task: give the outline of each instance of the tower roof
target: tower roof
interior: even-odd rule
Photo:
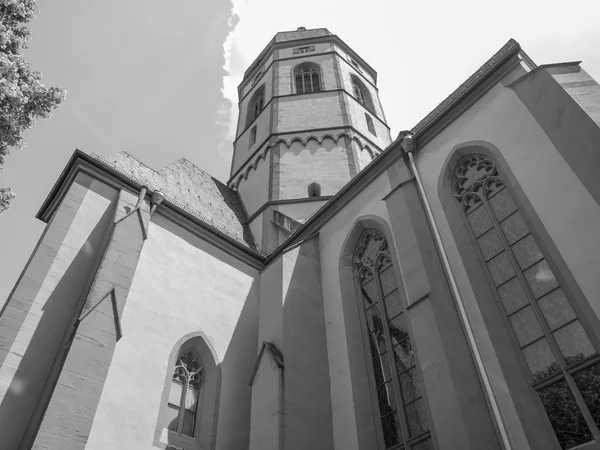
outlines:
[[[317,37],[328,36],[333,35],[325,28],[307,29],[304,27],[300,27],[296,30],[292,31],[285,31],[276,33],[274,39],[275,43],[277,43],[295,40],[311,38]]]

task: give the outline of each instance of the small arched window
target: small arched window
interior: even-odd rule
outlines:
[[[308,192],[308,197],[320,197],[321,195],[321,187],[318,183],[314,182],[309,185],[307,190]]]
[[[250,132],[249,143],[249,147],[253,146],[255,144],[256,140],[257,130],[257,125],[253,126]]]
[[[204,368],[200,357],[194,348],[188,348],[180,353],[176,361],[170,388],[168,404],[168,429],[186,436],[194,437],[194,433],[198,408],[199,393],[203,384]]]
[[[365,112],[365,117],[367,125],[369,132],[375,136],[376,136],[376,133],[373,121],[371,117],[366,113]]]
[[[530,230],[509,189],[490,158],[483,155],[472,154],[462,157],[454,172],[452,188],[454,197],[459,204],[482,263],[489,276],[489,281],[513,335],[515,344],[527,367],[532,388],[537,392],[562,449],[569,449],[600,438],[600,404],[598,400],[600,389],[600,357],[573,309],[568,294],[564,290]]]
[[[359,103],[363,106],[370,111],[374,111],[372,99],[369,91],[364,84],[356,75],[352,74],[351,79],[353,86],[354,94]]]
[[[255,91],[250,100],[248,104],[247,117],[246,122],[246,126],[249,126],[260,114],[263,109],[264,105],[265,93],[265,85],[263,84]]]
[[[431,449],[431,441],[428,423],[428,412],[421,388],[420,376],[417,370],[414,353],[393,265],[390,256],[387,239],[377,229],[366,229],[360,237],[353,257],[353,268],[363,314],[368,342],[368,358],[371,362],[374,386],[377,393],[378,408],[380,420],[380,429],[386,449],[408,448]]]
[[[321,83],[320,70],[318,64],[307,62],[299,65],[294,68],[294,79],[296,91],[297,94],[304,94],[316,92],[321,92]]]

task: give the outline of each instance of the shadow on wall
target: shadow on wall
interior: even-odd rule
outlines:
[[[238,448],[248,448],[250,431],[251,388],[248,384],[257,353],[258,325],[258,284],[255,279],[243,306],[226,353],[222,362],[215,361],[211,344],[201,332],[192,333],[184,337],[175,345],[169,363],[155,435],[154,445],[169,450],[181,449],[194,450],[202,448],[208,450],[226,450]],[[200,350],[199,354],[207,370],[198,398],[198,408],[194,427],[193,437],[187,436],[185,432],[176,433],[179,422],[179,418],[169,419],[167,403],[174,399],[171,393],[173,371],[177,363],[177,357],[188,348]],[[178,428],[186,428],[184,423]]]
[[[52,391],[52,386],[48,384],[56,381],[48,377],[58,351],[70,338],[67,333],[72,334],[73,327],[69,327],[75,313],[80,313],[83,306],[81,295],[94,264],[114,212],[113,208],[109,207],[98,222],[54,289],[42,308],[42,315],[2,401],[0,405],[0,438],[3,448],[17,449],[22,438],[24,443],[33,438],[32,434],[36,433],[43,413]],[[49,264],[45,274],[36,274],[36,278],[44,280],[53,264]],[[70,414],[77,415],[82,414],[85,407],[80,405]],[[28,299],[36,299],[37,293],[28,293]],[[22,289],[27,280],[24,276],[18,289]],[[40,245],[38,252],[43,251],[44,245]],[[28,425],[27,436],[23,437]],[[28,311],[23,311],[23,319]],[[39,293],[41,285],[36,288]],[[19,293],[16,289],[15,296]]]
[[[217,450],[240,449],[249,447],[250,431],[251,397],[252,389],[249,383],[256,358],[258,349],[259,300],[259,285],[258,278],[255,278],[241,312],[226,353],[221,364],[222,373],[221,392],[219,403],[219,413]]]

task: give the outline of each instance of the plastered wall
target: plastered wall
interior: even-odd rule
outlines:
[[[55,356],[65,336],[68,324],[74,320],[73,315],[80,304],[86,283],[102,248],[102,244],[113,217],[118,191],[81,172],[70,187],[63,201],[47,227],[29,263],[11,295],[0,319],[0,424],[0,443],[3,448],[16,450],[39,400]]]
[[[250,394],[248,381],[255,355],[257,297],[253,288],[255,270],[249,268],[159,215],[154,215],[151,221],[148,238],[144,246],[122,318],[123,337],[117,344],[86,449],[103,449],[112,448],[151,449],[156,429],[164,425],[157,423],[166,378],[170,378],[172,370],[167,364],[177,342],[188,334],[201,333],[212,350],[217,366],[221,370],[223,393],[219,399],[218,441],[217,448],[238,448],[248,441]]]
[[[268,195],[270,171],[270,156],[268,153],[265,159],[260,158],[258,164],[248,171],[247,179],[242,180],[238,187],[238,191],[244,203],[248,215],[251,215],[268,200]]]
[[[510,167],[513,174],[551,238],[597,315],[600,315],[600,303],[596,300],[600,291],[600,261],[597,257],[600,251],[600,241],[596,225],[600,219],[600,208],[513,90],[498,84],[488,93],[418,153],[417,163],[423,175],[423,180],[443,236],[447,242],[451,260],[455,266],[462,287],[468,292],[468,284],[442,208],[438,192],[438,182],[446,161],[454,148],[475,141],[488,142],[497,148]]]
[[[364,426],[355,416],[355,407],[353,385],[354,381],[350,366],[348,342],[349,336],[361,333],[358,323],[345,323],[345,308],[340,285],[340,257],[350,230],[359,219],[374,216],[384,221],[389,221],[385,205],[381,198],[391,190],[387,177],[380,177],[357,196],[320,230],[319,237],[321,264],[328,358],[331,384],[331,397],[333,421],[333,436],[336,449],[355,450],[363,450],[359,445],[357,426]]]

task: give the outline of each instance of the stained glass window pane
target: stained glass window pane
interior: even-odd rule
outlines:
[[[513,266],[506,252],[503,252],[487,262],[488,268],[496,286],[500,285],[511,278],[516,274]]]
[[[408,337],[408,333],[405,321],[405,316],[402,314],[391,320],[389,324],[390,334],[392,338],[393,343],[397,343],[402,341]]]
[[[568,365],[574,364],[595,353],[594,348],[588,338],[579,321],[577,320],[553,332],[553,334],[560,349]]]
[[[520,214],[521,212],[517,211],[511,215],[504,220],[500,224],[505,236],[510,244],[512,244],[523,237],[529,232],[528,228]]]
[[[169,403],[174,404],[172,405],[180,406],[182,391],[182,385],[179,381],[173,380],[171,384],[171,388],[169,394]]]
[[[516,277],[498,288],[498,292],[507,314],[511,314],[529,303],[527,296],[519,279]]]
[[[380,410],[382,416],[383,416],[393,411],[397,410],[397,405],[395,389],[394,389],[392,381],[386,383],[377,387],[377,392]]]
[[[488,200],[491,206],[498,221],[501,221],[517,210],[517,208],[511,196],[506,188],[500,191]]]
[[[362,295],[364,303],[364,307],[367,308],[376,302],[377,302],[377,298],[375,295],[375,282],[372,278],[370,281],[366,283],[361,286]]]
[[[476,237],[478,237],[493,227],[492,221],[485,207],[482,205],[466,216]]]
[[[517,261],[522,270],[526,269],[544,257],[531,234],[516,243],[511,247]]]
[[[479,246],[486,261],[490,259],[499,253],[503,250],[503,245],[498,233],[495,229],[491,229],[477,239]]]
[[[403,397],[404,402],[407,403],[411,402],[421,396],[419,383],[416,372],[414,368],[400,375],[400,381]]]
[[[600,427],[600,364],[596,364],[573,375],[576,384],[580,391],[589,410],[593,417],[596,424]]]
[[[538,320],[531,306],[527,306],[510,316],[509,319],[521,347],[523,347],[543,336],[543,332]]]
[[[394,412],[385,416],[381,419],[383,431],[385,446],[386,450],[387,449],[394,446],[399,444],[402,437],[402,433],[398,413]]]
[[[538,298],[542,296],[557,287],[558,287],[558,283],[552,271],[544,259],[525,271],[524,273],[530,287],[535,297]]]
[[[396,275],[395,277],[394,269],[392,265],[380,272],[380,277],[383,294],[385,296],[389,294],[392,291],[397,288]]]
[[[555,330],[566,323],[572,321],[576,317],[574,312],[570,306],[563,291],[559,288],[551,292],[538,300],[538,304],[551,330]]]
[[[374,356],[385,353],[387,349],[383,332],[384,331],[380,329],[370,334],[371,347],[372,355]]]
[[[167,428],[172,431],[177,431],[179,408],[168,405],[166,413],[166,418]]]
[[[407,418],[409,430],[411,437],[419,434],[424,431],[428,428],[427,421],[427,415],[425,405],[422,398],[410,404],[405,407]]]
[[[194,432],[195,418],[195,413],[185,410],[184,412],[182,425],[181,434],[188,436],[193,437]]]
[[[194,412],[196,411],[197,405],[198,394],[198,390],[191,387],[187,387],[189,388],[186,390],[185,403],[185,408]]]
[[[386,310],[388,318],[392,318],[396,316],[402,312],[401,299],[399,290],[395,290],[384,298],[384,301],[386,306]]]
[[[366,317],[368,330],[371,331],[380,327],[383,322],[380,309],[378,304],[376,304],[364,312]]]
[[[375,374],[376,384],[378,385],[385,381],[389,380],[391,377],[391,368],[389,359],[389,355],[390,354],[386,353],[373,358],[373,365]]]
[[[408,339],[395,346],[394,349],[397,370],[398,374],[403,372],[414,365],[414,359],[412,350],[409,339]]]
[[[564,379],[538,391],[540,397],[562,449],[569,449],[573,447],[587,442],[593,439],[592,435]]]
[[[523,354],[532,373],[534,380],[540,380],[559,370],[559,367],[546,338],[542,338],[534,343],[522,349]]]

